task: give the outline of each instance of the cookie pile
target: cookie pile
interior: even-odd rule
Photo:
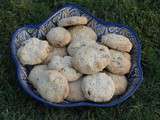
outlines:
[[[85,17],[81,16],[74,16],[62,19],[57,23],[58,26],[53,28],[47,33],[46,38],[48,40],[41,40],[37,38],[31,38],[23,42],[21,46],[18,50],[17,55],[20,61],[24,65],[35,65],[29,74],[28,79],[37,90],[42,97],[51,102],[55,102],[57,103],[65,101],[63,100],[74,101],[84,101],[88,100],[96,102],[106,102],[111,100],[113,96],[122,95],[126,91],[127,87],[127,80],[125,74],[129,73],[131,66],[131,57],[129,53],[132,48],[132,44],[129,39],[124,36],[116,34],[111,34],[111,33],[101,36],[100,42],[96,42],[98,37],[92,28],[85,26],[89,20]]]

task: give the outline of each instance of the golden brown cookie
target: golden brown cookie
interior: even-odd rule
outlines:
[[[69,31],[64,28],[60,27],[56,27],[54,28],[53,28],[48,32],[46,36],[47,40],[51,43],[53,47],[63,47],[67,45],[71,40],[71,36],[69,32]]]
[[[101,39],[101,43],[113,49],[114,49],[125,52],[130,52],[130,51],[132,48],[132,44],[128,38],[124,36],[116,34],[105,34],[107,35],[103,35]]]
[[[64,27],[76,25],[83,25],[87,24],[88,20],[86,17],[82,16],[74,16],[70,17],[64,18],[59,21],[58,22],[58,26],[62,26],[61,27],[63,26]]]
[[[115,86],[115,90],[114,95],[119,95],[123,94],[126,90],[127,86],[127,80],[125,76],[123,75],[119,75],[107,72],[105,73],[111,77],[113,81]]]
[[[78,40],[82,39],[87,40],[92,40],[96,41],[97,40],[97,36],[93,29],[89,27],[85,26],[81,26],[83,25],[79,26],[75,26],[70,28],[69,29],[71,35],[72,41],[74,40]]]
[[[108,71],[110,71],[112,73],[123,75],[129,73],[131,66],[131,62],[129,58],[131,58],[128,56],[131,56],[127,53],[122,52],[110,49],[111,59],[111,63],[106,67]],[[129,55],[127,55],[128,57],[126,57],[126,53],[127,54]]]

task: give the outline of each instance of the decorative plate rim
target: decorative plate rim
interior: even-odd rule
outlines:
[[[38,24],[32,24],[26,25],[23,27],[19,28],[12,34],[12,38],[10,46],[11,48],[11,56],[16,68],[16,73],[17,79],[23,91],[29,95],[35,100],[41,104],[45,106],[50,108],[55,107],[63,108],[66,107],[76,107],[85,106],[102,107],[110,107],[117,106],[124,102],[125,101],[135,93],[142,83],[143,81],[143,73],[141,63],[141,44],[137,34],[132,28],[121,24],[110,22],[106,22],[94,16],[87,10],[83,7],[79,6],[81,5],[74,4],[68,3],[70,4],[65,4],[61,7],[60,7],[56,10],[52,12],[50,16],[45,20],[42,22]],[[47,102],[43,99],[38,97],[30,90],[26,88],[21,78],[19,72],[20,74],[20,63],[16,56],[15,45],[14,47],[15,42],[15,38],[17,33],[25,29],[29,29],[31,28],[38,29],[41,25],[46,23],[51,17],[52,16],[61,9],[66,8],[64,7],[68,7],[77,8],[87,14],[93,18],[99,23],[103,24],[105,26],[116,26],[126,28],[136,39],[136,43],[138,51],[137,55],[137,63],[139,72],[139,79],[135,87],[131,92],[130,90],[130,94],[127,94],[129,95],[121,98],[123,99],[119,99],[119,102],[108,103],[104,103],[86,102],[70,102],[66,104],[56,103]]]

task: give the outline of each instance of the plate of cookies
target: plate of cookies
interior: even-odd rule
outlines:
[[[78,5],[72,4],[66,4],[51,14],[49,18],[42,23],[37,25],[26,25],[15,32],[12,37],[11,46],[12,57],[16,67],[17,79],[22,89],[35,100],[48,107],[72,107],[85,106],[108,107],[119,105],[133,95],[142,83],[143,79],[141,64],[141,46],[136,33],[131,28],[116,23],[106,22],[95,17],[84,8]]]

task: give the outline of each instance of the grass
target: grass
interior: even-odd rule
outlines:
[[[99,0],[95,1],[91,0],[24,0],[0,0],[0,120],[73,120],[80,120],[78,119],[87,120],[85,119],[94,120],[160,120],[160,61],[160,4],[160,0]],[[24,94],[19,88],[15,76],[15,69],[10,57],[10,48],[9,46],[11,38],[12,33],[19,27],[23,26],[24,24],[35,23],[41,22],[44,19],[51,13],[52,9],[59,5],[70,2],[77,3],[88,8],[94,15],[107,21],[117,22],[133,27],[138,34],[142,44],[142,60],[144,75],[144,81],[142,85],[138,91],[126,102],[120,106],[115,108],[96,108],[88,107],[64,109],[48,109],[38,105],[38,104],[29,97]]]

